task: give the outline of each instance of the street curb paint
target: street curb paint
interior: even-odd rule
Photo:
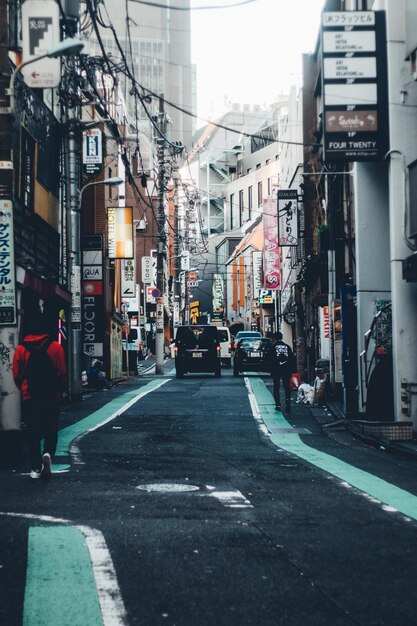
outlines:
[[[382,503],[417,521],[417,496],[412,494],[365,471],[355,467],[333,456],[315,449],[304,443],[298,434],[282,432],[278,434],[272,433],[276,429],[285,429],[294,430],[285,418],[282,413],[275,410],[272,396],[261,378],[247,378],[247,386],[251,391],[255,399],[256,407],[251,406],[255,419],[260,415],[270,433],[270,441],[278,447],[302,459],[376,499]]]

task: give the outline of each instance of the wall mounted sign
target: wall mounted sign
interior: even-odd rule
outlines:
[[[94,234],[96,235],[84,235],[81,239],[82,261],[81,305],[81,309],[83,340],[83,348],[85,352],[94,357],[102,357],[104,353],[105,319],[104,285],[103,280],[103,263],[104,259],[103,248],[103,240],[102,235]]]
[[[11,200],[0,200],[0,326],[11,326],[17,324],[16,305],[15,266],[14,255],[13,207]]]
[[[383,160],[389,148],[388,117],[387,64],[385,25],[385,14],[381,11],[323,12],[322,35],[322,91],[324,106],[323,131],[325,160],[334,161],[342,160],[349,161]]]
[[[23,61],[28,61],[39,56],[56,47],[60,41],[59,6],[55,0],[31,0],[22,3],[22,29]],[[58,86],[61,76],[61,62],[59,58],[46,58],[29,64],[23,70],[24,79],[27,85],[33,88],[52,88]]]
[[[102,135],[102,131],[99,129],[91,129],[83,131],[83,155],[82,162],[84,170],[88,174],[96,174],[101,171],[103,164]]]

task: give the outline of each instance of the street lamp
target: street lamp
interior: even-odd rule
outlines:
[[[71,341],[70,361],[69,365],[70,375],[70,396],[73,400],[81,398],[81,366],[82,362],[81,337],[81,273],[80,269],[81,265],[80,250],[80,218],[83,192],[89,187],[95,185],[101,185],[118,186],[125,181],[121,178],[116,176],[97,181],[93,181],[86,184],[78,191],[78,203],[77,210],[73,210],[71,214],[71,250],[72,254],[71,265],[71,291],[72,295],[71,318],[71,331],[70,335]]]
[[[90,186],[103,184],[111,186],[117,186],[123,183],[125,181],[119,177],[111,177],[106,179],[98,181],[93,181],[86,184],[79,190],[78,213],[81,213],[82,195],[86,188],[90,187]]]
[[[69,38],[62,41],[56,46],[45,53],[31,58],[23,62],[15,68],[11,76],[10,80],[8,93],[10,100],[9,112],[13,115],[15,106],[15,80],[17,75],[21,70],[24,67],[30,64],[46,58],[58,58],[64,56],[69,56],[80,53],[84,46],[84,43],[77,39]]]

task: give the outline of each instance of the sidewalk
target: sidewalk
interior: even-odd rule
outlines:
[[[376,448],[393,453],[405,454],[410,457],[417,459],[417,434],[413,432],[412,439],[397,440],[378,437],[363,433],[359,427],[359,424],[353,420],[347,419],[344,413],[342,403],[330,400],[324,403],[331,414],[332,419],[326,423],[321,424],[322,429],[326,430],[331,430],[336,428],[341,430],[344,429],[356,438]],[[402,422],[395,422],[396,426]],[[385,423],[388,426],[390,422]]]

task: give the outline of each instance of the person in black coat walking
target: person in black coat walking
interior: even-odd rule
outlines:
[[[280,391],[280,387],[281,379],[285,392],[285,405],[287,414],[291,411],[290,398],[291,392],[290,385],[290,381],[294,366],[294,356],[290,346],[282,341],[282,333],[278,332],[273,335],[272,340],[273,344],[270,351],[270,369],[274,384],[273,391],[276,410],[281,410]]]

